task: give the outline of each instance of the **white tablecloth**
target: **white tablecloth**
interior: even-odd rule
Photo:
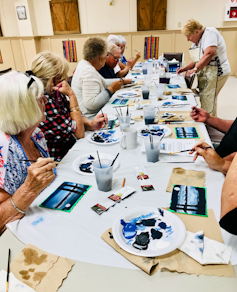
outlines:
[[[130,208],[145,206],[160,207],[168,207],[170,202],[171,194],[166,192],[167,185],[171,172],[174,167],[182,167],[186,169],[202,170],[206,172],[207,204],[207,208],[212,208],[218,221],[220,217],[220,205],[221,191],[224,180],[224,175],[210,169],[201,157],[196,163],[161,163],[167,161],[190,161],[191,157],[175,155],[177,156],[160,155],[160,162],[154,164],[146,162],[146,155],[141,153],[142,138],[138,138],[139,146],[133,150],[124,150],[120,148],[119,143],[109,146],[96,145],[91,143],[85,138],[78,141],[63,159],[64,165],[58,165],[57,170],[57,176],[53,182],[38,196],[29,209],[26,216],[22,219],[8,224],[8,228],[25,244],[31,243],[48,252],[73,259],[90,263],[118,267],[136,269],[136,267],[116,252],[100,238],[101,234],[112,226],[118,216]],[[95,152],[96,150],[116,156],[119,151],[119,157],[120,165],[113,175],[113,187],[111,192],[105,193],[98,190],[94,176],[85,176],[75,173],[72,169],[72,162],[77,157],[90,152]],[[92,187],[73,209],[70,213],[37,207],[64,181],[68,181],[92,185]],[[122,186],[123,178],[126,178],[126,186],[130,186],[136,188],[136,193],[113,207],[106,212],[99,216],[90,208],[94,205],[107,197]],[[145,166],[156,191],[142,192],[135,175],[133,168],[136,166]],[[231,260],[233,264],[237,264],[237,237],[232,236],[222,230],[225,243],[233,246],[233,251]],[[115,111],[110,103],[116,98],[116,93],[109,103],[104,107],[103,111],[108,114],[115,113]],[[211,143],[204,124],[199,124],[199,127],[208,143]],[[145,122],[141,122],[131,126],[137,128],[141,127]],[[134,111],[131,115],[137,115],[142,114],[142,111]],[[174,110],[189,110],[191,106],[185,106],[187,107]],[[156,104],[156,99],[151,97],[152,103]],[[171,82],[175,84],[174,77]],[[91,133],[87,132],[86,136]]]

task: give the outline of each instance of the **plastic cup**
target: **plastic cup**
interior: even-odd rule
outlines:
[[[164,84],[156,84],[156,97],[158,98],[159,97],[163,97],[164,88]]]
[[[143,109],[144,119],[146,125],[149,124],[154,124],[156,114],[156,110],[154,106],[152,105],[144,105]]]
[[[149,93],[149,87],[146,85],[142,85],[142,91],[143,99],[149,99],[149,95],[150,91]]]
[[[155,162],[159,161],[160,147],[160,139],[159,137],[151,136],[152,140],[150,140],[150,136],[148,136],[144,138],[145,147],[146,151],[147,162],[151,162],[155,163]]]
[[[171,74],[172,73],[166,73],[166,84],[170,84]]]
[[[142,69],[143,75],[146,75],[147,73],[147,63],[143,63],[142,65]]]
[[[123,129],[128,128],[130,127],[131,117],[131,115],[127,115],[129,116],[118,116],[121,133],[123,130]]]
[[[107,192],[111,190],[112,188],[113,167],[112,165],[111,167],[112,161],[113,160],[106,159],[102,159],[100,160],[102,168],[100,166],[99,160],[97,160],[92,163],[94,171],[98,189],[101,191]]]

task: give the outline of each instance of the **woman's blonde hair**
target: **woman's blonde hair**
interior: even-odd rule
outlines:
[[[10,72],[0,76],[0,130],[5,133],[11,135],[15,135],[35,125],[39,122],[42,117],[42,112],[37,100],[43,95],[44,89],[42,82],[35,76],[31,77],[27,77],[24,73],[15,71]],[[32,77],[35,81],[28,87],[29,82]]]
[[[57,76],[57,80],[62,80],[67,79],[67,74],[69,70],[69,65],[66,59],[54,53],[45,51],[38,54],[33,58],[31,65],[31,69],[34,75],[41,79],[44,85],[44,87],[48,92],[50,87],[52,79]]]
[[[184,25],[182,29],[182,33],[186,35],[190,35],[194,34],[196,30],[201,30],[203,27],[204,26],[197,21],[192,18],[190,19],[189,19],[185,25]]]
[[[90,61],[94,60],[96,58],[106,54],[107,52],[107,44],[105,40],[99,37],[92,37],[94,38],[89,38],[85,43],[83,47],[83,55],[85,60]]]

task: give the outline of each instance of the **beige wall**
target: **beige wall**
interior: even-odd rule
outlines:
[[[82,34],[104,33],[133,32],[137,31],[137,0],[114,0],[114,6],[109,6],[109,0],[78,0],[80,17],[81,31]],[[53,36],[53,30],[49,4],[49,0],[1,0],[0,5],[1,23],[3,30],[4,36],[8,37],[17,36]],[[167,30],[176,30],[181,28],[187,20],[192,17],[198,19],[204,26],[223,27],[230,27],[237,26],[237,21],[229,22],[224,21],[225,6],[229,3],[229,0],[167,0]],[[26,6],[28,16],[27,20],[18,20],[15,9],[16,5],[22,5]]]
[[[68,64],[70,67],[69,75],[71,76],[78,63],[82,58],[82,49],[84,44],[88,37],[95,36],[100,36],[107,39],[108,34],[95,34],[93,35],[67,35],[38,37],[12,38],[0,38],[0,49],[2,53],[3,64],[0,64],[0,71],[10,67],[16,70],[24,71],[30,69],[31,61],[36,54],[42,51],[51,51],[63,56],[63,48],[62,41],[69,40],[75,40],[76,44],[78,62]],[[125,54],[127,58],[135,56],[136,52],[135,50],[140,50],[142,54],[141,60],[143,60],[144,52],[144,38],[147,36],[159,36],[159,56],[164,52],[184,52],[184,59],[185,63],[190,62],[189,49],[191,45],[181,33],[179,30],[168,31],[158,31],[138,32],[130,33],[128,32],[118,33],[123,34],[127,41]],[[219,29],[225,40],[227,48],[227,53],[231,68],[231,75],[237,74],[237,56],[236,52],[237,44],[237,28],[223,28]]]

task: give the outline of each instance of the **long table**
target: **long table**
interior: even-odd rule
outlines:
[[[57,166],[57,178],[35,200],[24,218],[8,225],[8,230],[0,237],[0,268],[6,268],[7,251],[10,246],[14,258],[24,246],[24,244],[31,243],[46,251],[76,260],[76,265],[59,291],[90,291],[95,288],[101,291],[122,291],[134,290],[141,291],[148,287],[162,291],[184,291],[183,283],[194,291],[200,290],[200,285],[205,286],[207,291],[223,291],[223,286],[230,291],[234,291],[237,283],[236,277],[231,279],[190,275],[166,272],[158,272],[152,276],[147,275],[117,253],[100,238],[101,234],[112,226],[117,217],[128,209],[143,206],[150,206],[165,207],[169,206],[171,194],[166,192],[166,187],[173,167],[182,167],[186,169],[202,170],[206,171],[207,207],[213,209],[218,221],[220,216],[220,203],[221,191],[225,175],[210,169],[201,157],[196,163],[147,163],[145,154],[141,152],[142,138],[138,138],[138,147],[133,150],[124,150],[117,144],[106,146],[98,146],[89,142],[87,137],[91,133],[87,132],[85,138],[78,141],[63,159],[64,165]],[[97,151],[114,155],[120,152],[119,159],[120,165],[113,175],[113,191],[121,188],[123,179],[126,178],[126,185],[136,188],[136,193],[100,216],[91,210],[92,206],[109,196],[112,192],[105,193],[98,191],[95,178],[90,176],[83,176],[76,173],[72,170],[72,163],[77,156]],[[38,207],[40,203],[52,193],[63,181],[69,181],[92,185],[92,187],[70,214]],[[142,193],[133,169],[136,166],[145,166],[156,191]],[[190,161],[191,157],[169,156],[164,154],[160,156],[160,162],[171,161]],[[221,230],[226,244],[236,247],[236,238]],[[116,114],[111,103],[118,95],[114,94],[110,101],[102,110],[108,114]],[[198,123],[199,127],[207,143],[211,143],[204,124]],[[144,121],[131,126],[137,128],[143,126]],[[141,111],[132,111],[132,116],[141,114]],[[190,110],[190,106],[186,106],[178,110]],[[151,96],[152,103],[156,105],[156,98]],[[31,224],[37,220],[41,223],[35,225]],[[173,78],[171,83],[175,84],[178,81]]]

